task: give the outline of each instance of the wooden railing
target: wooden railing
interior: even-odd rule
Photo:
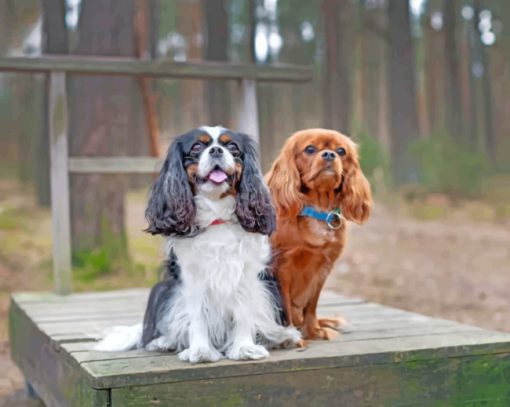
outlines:
[[[255,140],[259,142],[259,131],[256,82],[298,83],[312,80],[312,71],[310,67],[290,66],[266,66],[204,62],[183,62],[149,61],[126,58],[110,58],[63,56],[59,55],[33,58],[0,58],[0,72],[45,73],[49,82],[50,96],[49,122],[50,128],[50,170],[52,213],[53,253],[53,263],[55,290],[58,294],[69,294],[72,290],[70,211],[69,173],[154,173],[160,170],[160,160],[149,157],[68,157],[68,122],[66,80],[66,74],[112,75],[190,79],[213,79],[234,80],[238,81],[237,129],[251,135]]]

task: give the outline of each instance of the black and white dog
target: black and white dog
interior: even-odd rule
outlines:
[[[175,350],[181,360],[193,363],[216,361],[224,357],[235,360],[260,359],[269,355],[266,348],[300,341],[300,335],[295,328],[282,326],[281,304],[275,281],[266,270],[271,255],[268,237],[275,228],[275,215],[270,196],[258,164],[254,142],[246,135],[221,127],[201,127],[179,137],[171,144],[162,169],[153,187],[146,212],[149,233],[168,236],[167,248],[168,258],[165,278],[152,288],[146,310],[143,325],[113,328],[97,346],[95,350],[118,351],[138,347],[150,350]]]

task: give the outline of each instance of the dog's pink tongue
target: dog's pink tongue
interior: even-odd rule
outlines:
[[[219,170],[215,170],[210,173],[208,179],[218,184],[221,183],[227,179],[227,176],[223,171]]]

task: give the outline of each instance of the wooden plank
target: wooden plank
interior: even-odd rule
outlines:
[[[381,322],[374,324],[370,324],[354,326],[342,330],[338,338],[330,342],[325,343],[325,345],[333,344],[337,341],[348,342],[356,340],[374,339],[388,337],[407,336],[420,335],[425,333],[434,334],[450,332],[458,332],[479,330],[479,328],[453,323],[446,321],[436,321],[428,323],[421,323],[405,321],[390,321]],[[72,339],[73,341],[97,339],[104,330],[115,324],[128,325],[139,323],[141,319],[133,321],[121,320],[117,322],[113,321],[91,322],[79,324],[53,324],[49,326],[39,327],[42,331],[51,336],[54,340],[65,341]],[[146,356],[152,356],[149,352]]]
[[[116,306],[108,309],[108,312],[105,312],[105,307],[101,310],[100,308],[93,310],[87,310],[87,312],[80,312],[79,308],[73,308],[74,314],[71,312],[56,313],[56,311],[49,313],[40,312],[36,313],[30,313],[32,320],[38,324],[67,323],[74,321],[78,322],[82,321],[99,320],[114,320],[119,317],[124,317],[139,318],[143,317],[144,307],[145,309],[145,303],[140,303],[138,307],[128,306],[124,308]]]
[[[24,308],[30,315],[36,319],[40,317],[63,316],[67,315],[72,316],[77,316],[102,313],[103,315],[108,314],[112,314],[116,312],[130,311],[138,311],[142,312],[144,310],[147,300],[146,298],[125,298],[120,301],[98,302],[80,302],[68,303],[63,306],[59,304],[43,305],[39,303],[35,304],[24,304]]]
[[[67,323],[41,328],[47,335],[51,334],[54,340],[60,342],[69,342],[88,341],[93,340],[99,337],[101,332],[107,327],[115,325],[133,325],[140,322],[142,318],[122,318],[122,317],[116,320],[106,321],[102,321],[103,326],[97,325],[80,328],[79,326],[75,325],[71,327]],[[403,320],[396,317],[384,319],[371,319],[367,322],[363,321],[361,323],[357,324],[355,329],[351,328],[346,328],[341,332],[348,333],[360,330],[368,330],[373,324],[382,325],[384,320],[389,325],[396,323],[408,322],[408,320]]]
[[[313,72],[311,67],[291,65],[278,65],[230,64],[208,61],[197,61],[178,62],[163,60],[144,60],[129,58],[119,58],[76,56],[50,56],[46,55],[35,58],[18,57],[0,58],[0,71],[19,72],[32,72],[30,73],[57,71],[76,74],[138,76],[196,79],[222,79],[229,80],[252,79],[259,81],[298,82],[305,82],[313,79]]]
[[[140,297],[147,299],[149,294],[150,288],[132,288],[127,289],[108,291],[82,292],[76,292],[71,295],[63,297],[50,292],[18,292],[11,294],[18,304],[42,303],[42,305],[59,303],[68,304],[72,302],[88,302],[93,303],[98,301],[123,299],[127,298]],[[331,291],[324,291],[320,298],[320,303],[332,302],[337,303],[354,303],[366,302],[364,299],[343,296]]]
[[[66,296],[54,295],[56,294],[48,292],[19,292],[13,294],[13,298],[29,312],[33,312],[34,310],[71,309],[70,307],[78,307],[85,311],[93,308],[95,304],[103,308],[108,308],[135,302],[145,304],[149,294],[149,288],[137,288],[135,289],[130,289],[111,291],[76,293]],[[352,298],[343,296],[336,294],[328,294],[320,298],[319,302],[320,306],[344,306],[367,303],[366,301],[358,298]]]
[[[294,371],[287,373],[271,373],[260,375],[207,379],[176,383],[164,383],[146,386],[132,386],[112,389],[112,406],[138,407],[158,405],[187,406],[231,405],[240,406],[347,406],[351,407],[362,406],[455,406],[465,403],[472,405],[510,406],[510,377],[507,373],[510,366],[510,353],[499,355],[488,355],[481,357],[465,357],[406,362],[367,367],[334,368],[315,371]]]
[[[24,304],[24,308],[35,321],[40,322],[49,322],[69,319],[72,320],[79,320],[100,317],[110,317],[114,318],[122,315],[143,314],[147,300],[138,298],[116,302],[110,302],[105,310],[105,305],[101,303],[84,303],[66,304],[65,307],[57,306],[48,307],[29,305]],[[367,303],[359,304],[328,304],[323,306],[319,306],[319,313],[324,312],[329,314],[339,312],[351,314],[368,313],[375,313],[379,312],[404,314],[404,312],[387,307],[382,307],[375,304]]]
[[[92,158],[78,157],[69,158],[69,171],[72,173],[90,173],[121,174],[125,173],[142,174],[154,174],[160,171],[163,161],[159,159],[148,157],[96,157]]]
[[[472,355],[510,352],[510,335],[501,333],[481,330],[441,335],[425,335],[397,338],[386,338],[375,340],[362,340],[350,342],[348,346],[344,343],[336,343],[336,346],[328,346],[327,342],[313,342],[304,352],[300,349],[273,350],[270,360],[252,361],[240,363],[224,359],[214,364],[195,366],[181,362],[173,355],[157,355],[152,357],[86,362],[80,365],[89,373],[94,388],[107,388],[151,384],[159,382],[176,382],[192,380],[203,380],[226,377],[288,372],[298,370],[315,370],[355,366],[367,366],[400,362]]]
[[[320,346],[340,346],[339,343],[350,344],[350,342],[373,340],[392,338],[398,338],[427,335],[442,335],[456,333],[469,333],[479,331],[479,328],[472,328],[467,326],[452,324],[438,324],[436,325],[406,325],[398,327],[387,327],[377,330],[362,330],[350,331],[342,334],[332,341],[320,343]],[[79,363],[84,362],[121,359],[143,358],[152,357],[159,355],[168,355],[168,353],[155,353],[142,350],[136,350],[125,352],[99,352],[93,350],[95,342],[85,342],[63,343],[62,347],[68,351]],[[307,352],[307,350],[297,350],[303,352]]]
[[[244,79],[239,82],[239,102],[237,116],[237,127],[240,131],[249,135],[258,143],[260,143],[258,106],[257,101],[257,85],[255,80],[249,79]]]
[[[88,312],[83,312],[74,314],[52,315],[39,314],[39,315],[30,314],[33,321],[42,329],[51,328],[55,326],[63,326],[73,330],[75,326],[88,326],[91,322],[104,324],[113,323],[118,320],[140,322],[143,316],[144,310],[143,306],[134,310],[130,309],[114,311],[105,314],[104,310],[92,313]],[[341,314],[350,321],[349,324],[355,326],[360,324],[364,324],[368,314],[370,323],[374,321],[390,321],[394,319],[402,321],[435,321],[418,315],[418,318],[414,318],[412,314],[407,314],[395,309],[379,308],[372,304],[368,304],[347,308],[319,308],[319,314],[326,317],[335,316]]]
[[[80,302],[87,302],[91,303],[101,301],[101,302],[106,301],[115,301],[119,299],[143,296],[148,299],[149,289],[145,288],[137,288],[133,289],[129,289],[112,291],[85,292],[77,293],[64,297],[50,292],[18,292],[12,294],[12,298],[19,304],[32,304],[41,303],[46,304],[51,303],[57,306]]]
[[[97,390],[92,388],[84,371],[78,367],[80,365],[47,336],[41,333],[16,302],[12,299],[9,314],[9,330],[11,349],[11,356],[35,390],[37,394],[47,406],[105,406],[109,405],[110,394],[109,390]]]
[[[72,290],[71,265],[71,242],[70,219],[70,203],[68,169],[68,119],[66,89],[66,77],[64,72],[55,72],[50,74],[50,109],[49,113],[50,139],[50,168],[52,211],[53,264],[55,291],[59,294],[69,294]]]

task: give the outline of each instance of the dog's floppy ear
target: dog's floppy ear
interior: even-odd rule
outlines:
[[[243,139],[243,169],[239,183],[236,199],[236,213],[241,225],[246,231],[260,233],[265,235],[269,235],[275,230],[276,224],[276,217],[270,193],[264,181],[259,162],[255,143],[249,136],[237,133]]]
[[[184,154],[180,136],[170,146],[165,161],[158,177],[152,188],[145,215],[149,225],[145,232],[153,234],[171,235],[174,234],[183,235],[192,233],[195,227],[193,223],[196,213],[196,207],[193,199],[193,195],[186,171],[183,164]]]
[[[295,146],[296,142],[291,138],[284,145],[279,155],[276,159],[270,171],[266,176],[266,180],[273,197],[274,202],[279,216],[286,217],[296,217],[301,211],[303,207],[303,198],[300,191],[301,183],[300,175],[297,167],[295,153]]]
[[[370,185],[361,169],[357,150],[357,146],[354,142],[350,141],[348,160],[343,176],[344,177],[341,194],[342,198],[341,204],[343,213],[346,218],[359,224],[364,223],[368,218],[371,212],[372,200]]]

